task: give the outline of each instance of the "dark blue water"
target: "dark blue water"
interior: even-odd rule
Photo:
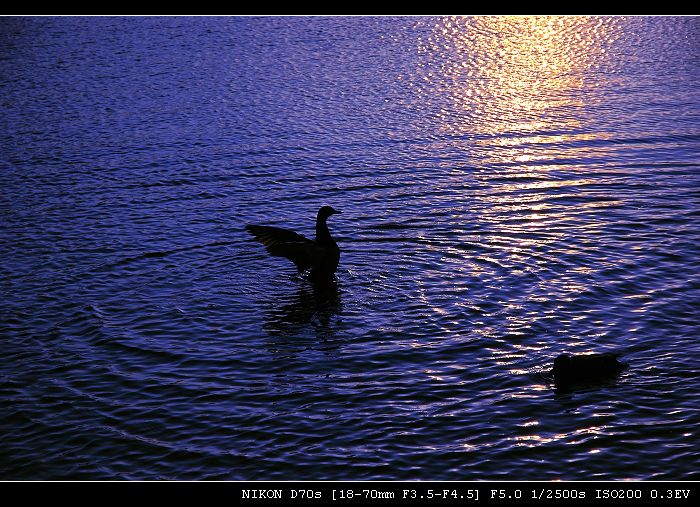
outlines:
[[[700,461],[700,21],[696,18],[0,18],[0,479],[546,479],[697,479]],[[336,286],[319,292],[284,259],[271,257],[243,230],[246,223],[276,224],[313,237],[315,212],[325,203],[343,211],[328,223],[342,251]],[[558,354],[619,351],[631,366],[615,379],[571,390],[557,389],[545,374]]]

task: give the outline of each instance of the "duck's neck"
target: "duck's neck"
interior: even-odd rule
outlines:
[[[316,222],[316,241],[319,243],[333,243],[333,240],[331,236],[326,222],[327,218],[319,215]]]

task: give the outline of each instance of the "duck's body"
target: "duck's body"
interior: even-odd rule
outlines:
[[[311,240],[293,231],[276,227],[257,225],[247,225],[246,230],[254,236],[256,240],[266,246],[267,250],[271,255],[284,257],[292,261],[300,273],[308,271],[311,279],[327,279],[333,276],[338,266],[340,255],[340,250],[330,233],[327,226],[327,220],[330,215],[341,213],[329,206],[323,206],[318,213],[316,223],[316,240]]]
[[[617,360],[620,354],[612,353],[576,355],[561,354],[554,361],[554,365],[552,372],[555,383],[562,385],[597,382],[612,378],[625,369],[628,365]]]

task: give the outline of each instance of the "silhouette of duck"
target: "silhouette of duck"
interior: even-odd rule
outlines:
[[[620,354],[614,353],[601,353],[597,354],[576,355],[562,354],[555,358],[552,373],[555,383],[559,385],[565,385],[600,382],[613,378],[628,366],[628,365],[617,360]]]
[[[330,206],[324,206],[319,209],[316,221],[316,240],[311,240],[291,230],[276,227],[259,225],[247,225],[246,229],[254,238],[265,246],[269,254],[273,256],[285,257],[293,262],[297,268],[299,273],[309,271],[309,275],[312,280],[322,280],[332,278],[338,266],[340,255],[340,250],[330,233],[327,224],[327,219],[332,215],[342,213]]]

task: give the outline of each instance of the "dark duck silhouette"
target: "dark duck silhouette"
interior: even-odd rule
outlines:
[[[319,209],[316,221],[316,240],[311,240],[291,230],[276,227],[259,225],[247,225],[246,229],[258,241],[264,245],[270,255],[284,257],[292,261],[300,274],[308,271],[310,279],[314,281],[331,279],[337,268],[340,256],[340,249],[330,234],[327,224],[327,219],[332,215],[342,213],[329,206],[324,206]]]
[[[590,354],[576,355],[562,354],[555,358],[553,368],[551,373],[556,384],[562,386],[567,386],[577,384],[590,384],[602,382],[613,378],[628,366],[628,365],[617,360],[620,354],[614,353],[600,353],[598,354]]]

